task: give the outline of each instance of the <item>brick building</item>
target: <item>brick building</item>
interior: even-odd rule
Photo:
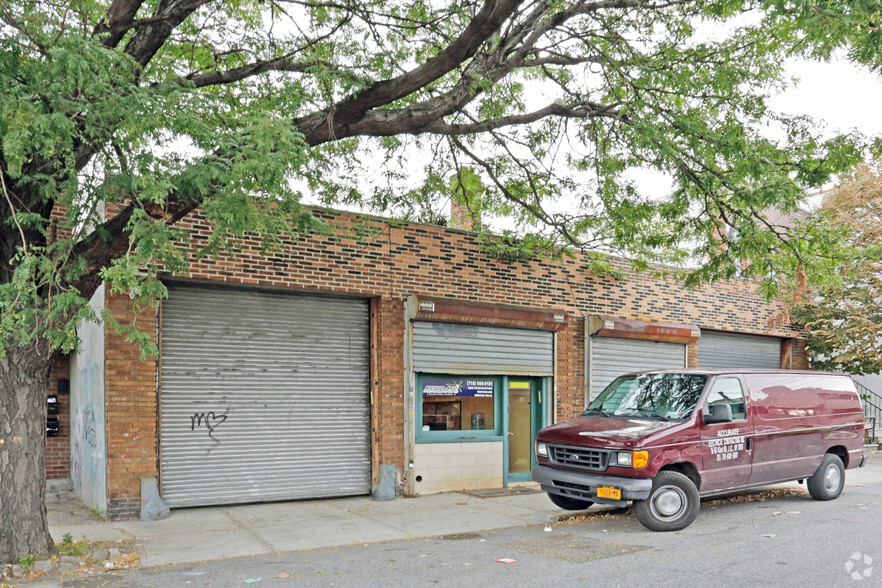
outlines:
[[[70,380],[70,395],[60,395],[59,437],[49,438],[47,478],[71,478],[77,495],[112,518],[136,517],[148,496],[141,483],[156,479],[162,498],[173,507],[378,493],[412,494],[501,486],[529,479],[535,432],[544,425],[575,415],[620,372],[661,367],[808,367],[799,331],[778,321],[784,307],[757,296],[755,283],[739,280],[691,290],[645,273],[633,274],[624,260],[612,260],[626,275],[622,280],[586,273],[580,259],[503,262],[486,255],[470,231],[428,225],[391,223],[327,210],[320,214],[343,229],[365,228],[333,237],[305,236],[281,253],[263,259],[258,240],[242,240],[237,255],[194,261],[188,276],[168,277],[169,298],[156,309],[133,316],[129,296],[97,292],[91,303],[156,335],[160,356],[142,361],[137,349],[93,324],[82,327],[83,349],[52,374]],[[182,222],[195,242],[206,238],[210,227],[195,213]]]

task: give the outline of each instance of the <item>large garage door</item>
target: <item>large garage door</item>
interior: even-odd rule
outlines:
[[[366,301],[236,290],[170,286],[168,299],[161,307],[161,495],[172,507],[365,494],[370,492],[370,443],[368,308]]]
[[[590,354],[589,365],[591,381],[590,397],[594,398],[610,383],[617,377],[627,372],[657,369],[680,369],[685,367],[685,345],[676,343],[662,342],[610,337],[596,337],[590,339]]]
[[[715,368],[720,369],[760,368],[777,369],[781,368],[781,342],[779,338],[702,330],[701,338],[698,343],[698,367],[711,369]]]

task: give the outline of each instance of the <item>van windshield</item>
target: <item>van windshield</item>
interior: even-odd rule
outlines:
[[[701,395],[707,380],[707,376],[695,374],[644,374],[636,376],[622,376],[613,381],[583,412],[583,416],[594,415],[634,417],[667,420],[677,420],[686,418],[691,414]]]

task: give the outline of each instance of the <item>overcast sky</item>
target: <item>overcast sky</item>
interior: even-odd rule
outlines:
[[[805,114],[827,122],[827,132],[847,132],[852,129],[856,129],[869,136],[882,136],[882,75],[843,60],[829,63],[822,63],[803,61],[794,61],[787,67],[792,76],[800,78],[798,85],[773,99],[772,106],[777,110],[791,114]]]

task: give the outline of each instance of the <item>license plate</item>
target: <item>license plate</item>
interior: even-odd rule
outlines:
[[[611,487],[598,487],[596,493],[598,498],[606,498],[610,499],[621,500],[621,490],[617,488]]]

